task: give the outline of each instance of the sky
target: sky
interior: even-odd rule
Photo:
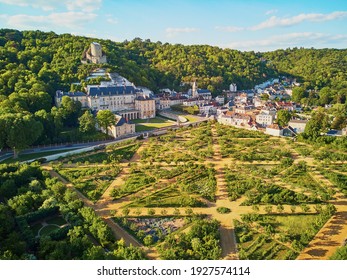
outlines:
[[[156,42],[190,45],[197,44],[203,44],[246,51],[268,51],[295,47],[318,48],[347,48],[347,0],[268,0],[262,1],[246,0],[115,0],[0,0],[0,28],[11,28],[21,30],[32,30],[53,31],[58,34],[68,33],[96,38],[108,39],[120,42],[138,37]]]

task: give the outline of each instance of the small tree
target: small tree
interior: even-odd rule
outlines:
[[[180,215],[180,210],[177,208],[175,208],[174,212],[172,213],[176,216]]]
[[[149,209],[148,209],[147,213],[149,213],[147,214],[151,216],[155,215],[155,210],[151,208]]]
[[[257,213],[258,211],[259,213],[259,206],[257,205],[252,205],[252,210]]]
[[[299,206],[301,207],[302,211],[306,213],[310,211],[310,207],[305,204],[303,204]]]
[[[277,208],[276,206],[278,212],[281,213],[284,211],[284,206],[280,204],[278,206],[277,204]]]
[[[264,207],[265,212],[268,214],[272,212],[273,206],[272,205],[268,205]]]
[[[124,216],[128,216],[130,212],[129,208],[124,208],[123,210],[122,208],[122,213]]]
[[[145,246],[149,246],[153,244],[153,239],[152,235],[146,235],[143,240]]]
[[[190,216],[191,214],[192,216],[193,212],[192,208],[187,208],[185,211],[186,215]]]

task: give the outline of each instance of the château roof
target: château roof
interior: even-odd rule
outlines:
[[[82,96],[86,96],[86,94],[82,92],[79,91],[75,92],[65,92],[58,90],[60,91],[56,91],[56,96],[59,97],[67,96],[72,97]]]
[[[112,95],[131,94],[135,94],[142,91],[132,86],[102,86],[88,85],[88,95],[93,96],[99,95],[97,96],[104,95]]]

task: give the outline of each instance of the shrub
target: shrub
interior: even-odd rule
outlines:
[[[218,207],[217,210],[218,213],[222,214],[226,214],[231,212],[231,210],[229,208],[225,207]]]

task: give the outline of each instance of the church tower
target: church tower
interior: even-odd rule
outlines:
[[[192,97],[197,97],[198,95],[197,89],[198,90],[197,86],[197,82],[195,81],[194,80],[192,87]]]

